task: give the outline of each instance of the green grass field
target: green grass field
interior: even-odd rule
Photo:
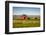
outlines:
[[[13,28],[20,28],[31,27],[40,27],[40,19],[34,19],[32,20],[13,20]]]

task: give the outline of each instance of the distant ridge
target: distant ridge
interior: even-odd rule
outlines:
[[[40,15],[27,15],[25,16],[32,17],[40,17]],[[13,15],[13,17],[19,17],[24,15]]]

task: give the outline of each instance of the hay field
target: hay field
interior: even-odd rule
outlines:
[[[33,19],[31,20],[13,20],[13,28],[20,28],[31,27],[40,27],[40,19]]]

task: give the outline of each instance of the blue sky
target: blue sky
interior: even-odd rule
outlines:
[[[40,8],[30,7],[13,7],[13,15],[20,15],[24,14],[29,15],[40,15]]]

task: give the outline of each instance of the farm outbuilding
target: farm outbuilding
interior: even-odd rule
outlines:
[[[24,15],[20,16],[20,19],[28,19],[28,16]]]

